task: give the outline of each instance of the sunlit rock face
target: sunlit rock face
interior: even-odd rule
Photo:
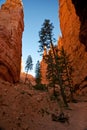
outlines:
[[[41,76],[41,83],[44,84],[48,84],[48,80],[46,76],[47,74],[47,64],[44,58],[47,54],[47,51],[45,47],[44,50],[43,57],[40,63]]]
[[[0,13],[0,78],[1,78],[10,82],[15,82],[19,81],[20,75],[21,63],[22,47],[22,33],[24,28],[23,17],[23,8],[21,0],[8,0],[1,6]]]
[[[82,88],[87,86],[87,0],[86,2],[82,0],[78,1],[80,0],[59,0],[59,12],[60,24],[62,35],[61,42],[59,44],[60,48],[62,45],[66,51],[70,56],[71,62],[72,60],[72,65],[74,69],[73,73],[73,77],[74,85],[81,88],[82,86]]]
[[[44,59],[43,58],[40,64],[41,68],[41,83],[44,84],[48,84],[48,81],[46,77],[47,69],[47,65]]]

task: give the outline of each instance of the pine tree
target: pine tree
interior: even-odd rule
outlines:
[[[51,24],[49,19],[45,19],[41,29],[39,32],[39,36],[40,40],[39,41],[40,45],[39,46],[39,52],[43,52],[44,48],[45,45],[48,50],[50,48],[50,44],[53,42],[55,42],[55,38],[53,38],[54,33],[53,35],[53,29],[54,27],[52,23]]]
[[[40,63],[41,62],[37,61],[35,71],[36,75],[35,76],[37,85],[40,84],[41,84],[41,76],[40,67]]]
[[[46,64],[47,62],[47,67],[46,76],[49,82],[49,86],[53,87],[53,93],[55,97],[56,95],[55,87],[56,83],[56,74],[55,70],[56,72],[55,68],[54,59],[51,51],[50,50],[48,55],[44,57]]]
[[[66,107],[68,107],[68,105],[65,92],[64,89],[64,87],[62,77],[63,66],[61,66],[62,61],[61,60],[60,53],[59,49],[58,51],[55,51],[54,55],[55,53],[54,57],[55,55],[55,63],[56,73],[57,71],[56,76],[57,74],[56,78],[58,85],[59,83],[61,95],[63,100]]]
[[[59,85],[60,87],[61,95],[63,99],[65,106],[68,107],[68,104],[66,100],[66,96],[64,92],[62,81],[61,73],[60,68],[61,70],[59,63],[58,58],[59,60],[57,53],[56,53],[54,48],[53,43],[55,39],[53,37],[53,32],[52,32],[54,27],[52,23],[50,23],[50,20],[45,20],[43,24],[40,32],[39,33],[40,41],[39,39],[40,47],[39,45],[40,52],[43,52],[44,48],[45,45],[47,48],[51,47],[52,52],[53,56],[54,64],[55,62],[55,66],[56,72],[55,70],[56,80],[58,80]]]
[[[69,92],[70,90],[70,100],[73,101],[74,100],[73,93],[74,89],[73,86],[72,73],[73,69],[71,65],[70,58],[69,60],[69,55],[67,55],[63,47],[62,47],[60,55],[62,63],[61,61],[61,67],[63,68],[62,71],[62,80],[64,88],[65,90],[67,87]]]
[[[26,62],[25,70],[26,72],[25,83],[26,83],[28,72],[28,71],[33,69],[33,65],[32,61],[33,63],[31,55],[28,55]]]

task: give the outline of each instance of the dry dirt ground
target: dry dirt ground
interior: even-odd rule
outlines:
[[[79,102],[77,103],[69,103],[70,109],[71,110],[64,110],[64,113],[68,115],[69,119],[69,125],[66,121],[66,123],[63,123],[52,121],[51,114],[54,113],[59,113],[59,107],[56,101],[52,100],[51,102],[50,97],[48,94],[48,92],[43,92],[36,90],[35,90],[28,85],[21,82],[17,84],[11,84],[2,80],[0,80],[0,130],[87,130],[87,98],[86,96],[84,101],[81,96],[79,99]]]

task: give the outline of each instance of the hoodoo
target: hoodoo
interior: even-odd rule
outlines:
[[[24,28],[24,24],[23,17],[24,19],[23,8],[22,1],[20,0],[6,0],[6,2],[1,6],[0,13],[0,78],[10,82],[15,82],[19,81],[20,77],[21,62],[22,48],[22,35]]]

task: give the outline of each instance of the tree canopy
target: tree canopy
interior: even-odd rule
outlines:
[[[53,25],[50,21],[49,19],[45,19],[41,29],[39,32],[39,39],[40,37],[39,44],[40,42],[39,48],[39,52],[43,52],[44,48],[45,45],[47,49],[49,48],[51,43],[55,42],[55,38],[53,38],[54,34],[53,35],[53,30],[54,26]]]
[[[31,55],[28,55],[26,62],[25,70],[28,74],[28,71],[33,69],[33,63]]]

